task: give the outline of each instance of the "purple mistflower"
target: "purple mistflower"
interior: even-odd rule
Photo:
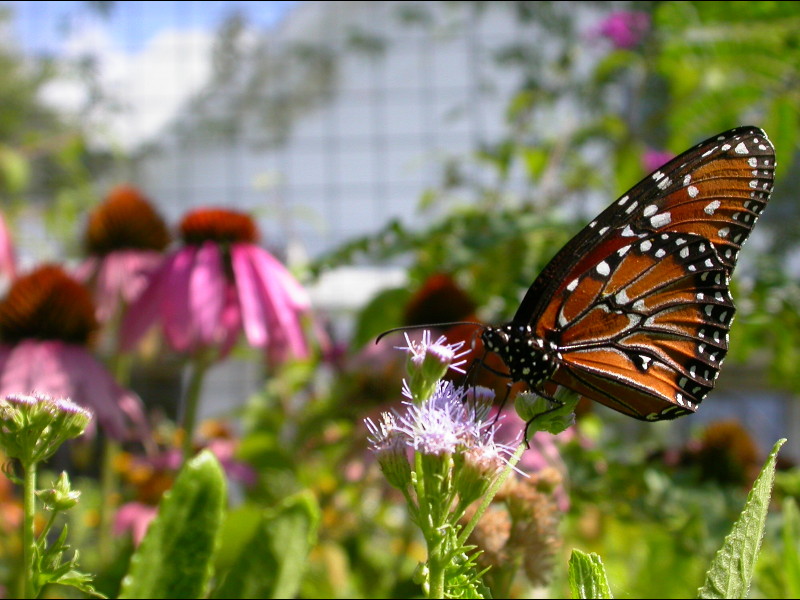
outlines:
[[[283,265],[268,252],[256,244],[259,232],[250,216],[227,209],[199,209],[187,214],[180,226],[183,245],[168,255],[152,276],[148,288],[130,307],[122,323],[121,335],[123,348],[131,350],[153,325],[160,323],[167,341],[176,352],[192,353],[213,349],[220,360],[228,354],[243,331],[249,345],[265,351],[271,360],[280,361],[290,356],[305,358],[309,351],[303,328],[303,319],[310,311],[309,295]]]
[[[449,345],[445,336],[439,336],[435,341],[431,342],[431,334],[430,330],[423,330],[422,340],[413,340],[405,333],[406,346],[397,346],[396,349],[405,351],[409,354],[411,362],[419,369],[425,364],[426,357],[430,357],[433,362],[460,373],[464,374],[463,366],[467,361],[463,357],[471,354],[469,349],[460,351],[465,344],[464,340]]]
[[[457,387],[448,381],[443,381],[438,384],[435,392],[428,400],[419,404],[408,401],[406,413],[398,416],[399,430],[405,433],[412,448],[425,454],[438,455],[451,454],[457,451],[482,446],[493,448],[495,429],[491,422],[484,419],[488,411],[484,407],[466,399],[468,393],[466,389]],[[405,387],[404,394],[410,395]]]
[[[594,31],[596,35],[609,39],[617,49],[630,49],[636,47],[644,38],[649,31],[651,22],[650,15],[644,12],[636,11],[617,11],[606,17]]]

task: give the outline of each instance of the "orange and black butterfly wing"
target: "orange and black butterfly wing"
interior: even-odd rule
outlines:
[[[728,331],[735,309],[727,286],[740,250],[769,199],[775,168],[774,149],[762,129],[742,126],[706,140],[655,171],[610,206],[576,236],[551,261],[530,287],[511,324],[518,327],[530,326],[532,335],[558,348],[559,364],[548,383],[560,384],[633,417],[649,420],[669,419],[693,411],[713,386],[728,347]]]

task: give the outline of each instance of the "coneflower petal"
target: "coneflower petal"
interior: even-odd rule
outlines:
[[[173,266],[178,255],[172,255],[166,258],[160,269],[153,273],[145,290],[129,308],[123,320],[120,332],[121,343],[123,350],[132,350],[138,342],[156,321],[158,320],[170,280]]]
[[[191,272],[188,294],[189,310],[193,323],[192,329],[196,332],[200,342],[206,345],[211,345],[217,342],[225,334],[221,329],[221,317],[226,299],[226,288],[230,285],[226,279],[221,252],[219,248],[215,243],[207,241],[200,246],[195,256],[194,265]]]
[[[255,269],[250,260],[249,247],[233,243],[231,247],[231,257],[233,270],[241,308],[242,323],[248,342],[255,347],[264,347],[269,341],[267,309],[263,300]]]
[[[308,356],[308,348],[299,316],[311,305],[306,293],[283,266],[266,251],[258,247],[251,247],[249,254],[260,285],[260,295],[267,310],[268,324],[279,338],[282,343],[294,356],[303,357]]]
[[[175,259],[170,270],[167,292],[163,299],[162,318],[165,334],[171,346],[176,350],[182,352],[192,349],[196,341],[196,333],[193,327],[194,323],[190,303],[190,280],[198,248],[193,246],[186,246],[176,253]]]

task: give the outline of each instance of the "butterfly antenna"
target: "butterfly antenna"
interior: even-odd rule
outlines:
[[[383,332],[376,337],[376,344],[380,342],[384,337],[392,333],[402,331],[406,331],[418,329],[428,329],[435,328],[440,329],[460,325],[473,325],[477,327],[486,327],[482,323],[463,321],[461,322],[451,322],[403,326],[390,329]]]

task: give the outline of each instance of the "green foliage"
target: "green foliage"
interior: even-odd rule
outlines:
[[[92,585],[93,576],[80,572],[77,568],[79,554],[77,550],[73,553],[72,558],[65,562],[63,554],[71,548],[66,543],[68,528],[64,526],[58,538],[48,547],[43,537],[37,545],[36,563],[35,567],[36,577],[34,583],[34,597],[38,597],[41,590],[48,584],[58,584],[75,588],[86,594],[100,598],[106,598],[103,594],[97,592]]]
[[[705,583],[698,591],[699,598],[743,598],[748,595],[755,564],[761,545],[773,485],[776,459],[778,451],[786,440],[782,439],[775,444],[749,495],[744,509],[715,557],[707,574]]]
[[[595,553],[587,554],[574,548],[571,555],[569,563],[569,581],[572,594],[572,598],[583,598],[602,599],[613,598],[608,583],[606,574],[600,557]]]
[[[120,598],[203,598],[213,570],[213,558],[226,501],[225,477],[217,460],[210,451],[205,450],[186,463],[171,489],[164,497],[160,505],[158,514],[131,560],[129,571],[123,582]]]
[[[320,510],[314,495],[307,491],[285,499],[276,508],[264,510],[253,506],[243,506],[228,514],[223,529],[221,546],[217,556],[217,571],[221,582],[210,596],[217,598],[291,598],[297,595],[307,563],[310,550],[316,542],[320,518]]]

